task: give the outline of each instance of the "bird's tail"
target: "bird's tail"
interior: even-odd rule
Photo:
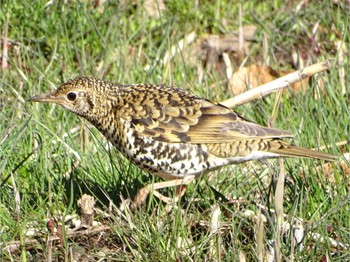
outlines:
[[[270,152],[276,153],[282,156],[289,157],[303,157],[308,158],[319,159],[328,161],[332,161],[337,159],[338,157],[337,156],[326,153],[319,151],[309,149],[292,145],[280,140],[272,140],[270,143]]]

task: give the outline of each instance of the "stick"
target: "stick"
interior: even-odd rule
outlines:
[[[260,86],[238,95],[230,99],[224,101],[219,103],[227,107],[232,108],[239,105],[244,104],[256,99],[260,99],[266,96],[271,93],[275,92],[279,90],[287,87],[291,84],[306,78],[323,71],[331,68],[331,63],[327,60],[328,61],[318,63],[304,68],[277,79],[266,84]]]

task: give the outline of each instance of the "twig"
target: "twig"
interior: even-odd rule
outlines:
[[[323,71],[331,68],[330,61],[321,62],[304,68],[300,70],[294,72],[263,85],[236,96],[230,99],[224,101],[219,104],[232,108],[239,105],[244,104],[256,99],[260,99],[266,96],[271,93],[275,92],[279,90],[287,87],[291,84],[306,78]]]
[[[284,163],[282,157],[280,160],[280,171],[277,182],[275,194],[275,211],[276,219],[275,240],[276,242],[275,247],[276,261],[282,261],[282,254],[281,250],[282,246],[281,239],[282,235],[283,213],[283,207],[284,185],[285,176]]]
[[[2,63],[1,68],[3,69],[7,69],[8,67],[8,45],[9,47],[8,38],[8,29],[9,15],[7,15],[5,19],[5,22],[3,28],[3,38],[2,36],[3,42],[2,59]]]

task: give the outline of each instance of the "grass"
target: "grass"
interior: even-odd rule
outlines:
[[[83,120],[57,106],[32,104],[26,101],[30,96],[54,89],[64,81],[82,75],[93,76],[119,83],[151,82],[173,84],[218,102],[230,97],[224,75],[213,67],[204,70],[202,79],[198,73],[202,63],[183,53],[175,56],[170,63],[164,65],[162,60],[166,52],[182,38],[194,31],[199,39],[206,34],[227,34],[238,29],[240,19],[244,25],[257,25],[257,32],[249,54],[251,63],[269,63],[274,69],[291,69],[291,50],[297,50],[310,63],[332,59],[333,69],[320,75],[325,84],[325,91],[319,99],[314,99],[314,90],[320,88],[314,81],[303,94],[284,93],[275,126],[294,132],[296,144],[312,148],[331,144],[328,152],[339,155],[349,151],[349,145],[338,148],[334,143],[350,139],[349,76],[345,75],[346,94],[342,94],[342,87],[337,64],[339,53],[334,46],[335,41],[342,41],[349,48],[349,18],[348,7],[326,1],[305,4],[297,11],[298,2],[273,1],[273,3],[254,1],[232,4],[228,1],[193,2],[166,1],[166,8],[159,19],[151,18],[141,4],[107,2],[96,8],[91,2],[39,1],[28,3],[21,1],[4,1],[0,10],[0,28],[4,32],[7,25],[10,43],[7,68],[2,69],[0,77],[0,168],[2,181],[0,191],[0,224],[1,260],[40,260],[80,258],[84,260],[167,261],[238,260],[244,255],[247,260],[266,259],[271,243],[277,232],[274,212],[264,212],[259,205],[273,209],[279,165],[278,159],[263,163],[250,163],[223,168],[199,179],[188,187],[186,194],[171,212],[166,212],[165,204],[151,197],[142,208],[132,213],[122,212],[129,219],[123,219],[119,213],[120,197],[131,197],[144,185],[160,180],[141,171],[127,161],[113,149],[107,147],[103,138]],[[287,231],[282,237],[281,251],[283,260],[312,261],[326,260],[343,261],[350,259],[349,248],[334,247],[327,236],[346,244],[350,242],[349,173],[345,173],[338,162],[333,163],[333,172],[325,174],[314,169],[322,163],[314,160],[289,159],[284,161],[286,175],[283,207],[286,221],[292,223],[299,217],[305,230],[301,243],[292,245],[295,231]],[[69,229],[64,227],[61,236],[61,247],[57,240],[51,248],[45,241],[35,245],[24,242],[29,232],[35,229],[35,236],[45,239],[48,235],[58,236],[47,231],[47,221],[53,218],[60,224],[68,215],[78,213],[77,200],[85,193],[95,196],[99,208],[110,214],[110,218],[99,215],[94,219],[113,228],[104,235],[66,235]],[[267,126],[276,98],[274,94],[264,99],[236,108],[244,116]],[[211,234],[209,228],[214,206],[220,208],[221,233]],[[259,230],[261,239],[257,238],[258,222],[244,213],[251,210],[257,215],[263,213],[267,220]],[[312,46],[313,28],[318,20],[320,25],[317,35],[318,51]],[[22,242],[12,253],[3,248],[14,241]],[[344,71],[349,73],[349,60],[344,56]],[[78,160],[72,151],[82,159],[79,165],[73,169]],[[165,189],[164,194],[174,194],[173,189]],[[226,197],[237,199],[231,204],[227,203]],[[311,234],[318,234],[324,238],[312,238]],[[238,67],[243,58],[237,58]],[[239,18],[239,6],[243,11]],[[262,257],[258,250],[265,252]]]

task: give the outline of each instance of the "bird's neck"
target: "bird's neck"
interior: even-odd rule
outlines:
[[[123,128],[119,114],[114,105],[106,104],[98,109],[93,110],[93,111],[90,115],[84,116],[88,121],[92,124],[111,142],[116,145],[118,144],[122,136],[121,131],[122,133]]]

